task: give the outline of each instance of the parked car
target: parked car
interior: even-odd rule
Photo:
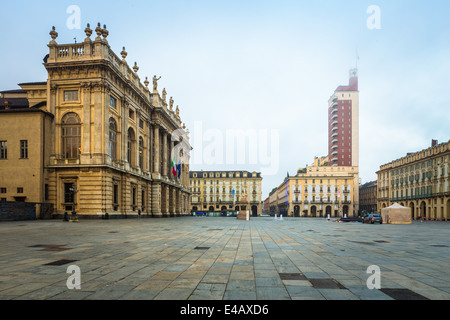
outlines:
[[[362,221],[362,223],[369,223],[371,224],[378,223],[382,224],[383,223],[382,218],[380,214],[368,214]]]

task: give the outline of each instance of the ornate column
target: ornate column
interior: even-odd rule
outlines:
[[[80,158],[81,164],[90,164],[91,160],[91,84],[86,82],[81,83],[81,88],[83,99],[83,112],[82,110],[83,118],[83,131],[82,138],[83,136],[82,152]]]
[[[93,135],[94,145],[93,147],[94,151],[92,164],[102,164],[103,148],[103,104],[103,100],[104,88],[103,83],[99,82],[94,84],[93,88],[94,92],[94,126]]]
[[[154,133],[153,136],[154,146],[153,169],[153,173],[157,175],[159,177],[157,177],[159,180],[160,169],[159,171],[159,166],[160,158],[159,160],[160,152],[160,139],[159,128],[158,123],[155,123],[153,128]]]
[[[160,171],[160,134],[159,130],[160,130],[158,121],[155,121],[153,128],[153,139],[154,143],[153,158],[153,169],[152,178],[153,180],[151,189],[151,193],[152,213],[153,217],[162,217],[162,212],[161,208],[162,204],[162,188],[160,178],[161,178]]]
[[[135,154],[134,156],[136,160],[135,163],[135,167],[142,171],[145,167],[142,163],[142,170],[139,168],[141,168],[140,159],[140,143],[139,145],[141,135],[140,134],[139,119],[140,121],[140,113],[136,108],[136,126],[134,129],[135,133],[135,137],[136,141],[135,144],[135,148],[134,152]]]
[[[57,136],[58,131],[56,127],[57,125],[55,124],[60,123],[60,119],[57,118],[56,109],[56,96],[57,90],[56,85],[50,84],[49,83],[50,91],[50,104],[49,109],[50,113],[54,115],[55,117],[54,121],[52,121],[51,126],[51,135],[52,139],[51,143],[52,143],[50,158],[50,163],[53,163],[52,164],[56,161],[57,155],[56,156],[57,150],[57,144],[60,145],[60,136]]]
[[[169,159],[169,176],[172,181],[175,181],[176,179],[173,174],[171,170],[170,171],[170,166],[172,162],[174,159],[173,154],[174,148],[174,144],[175,142],[170,137],[170,142]],[[176,162],[175,165],[176,167]]]
[[[152,172],[152,131],[151,122],[149,121],[147,121],[148,132],[146,141],[147,145],[146,156],[146,167],[148,172]]]
[[[167,217],[170,213],[169,209],[170,203],[170,187],[167,185],[165,185],[164,190],[164,205],[163,216]]]
[[[120,144],[121,154],[120,158],[122,162],[123,163],[127,163],[127,149],[128,127],[128,120],[129,104],[127,100],[123,97],[121,100],[121,118],[120,139]]]
[[[179,216],[180,216],[182,212],[181,211],[181,197],[182,193],[181,189],[177,189],[176,196],[176,215]]]
[[[167,138],[168,140],[168,135],[167,131],[164,131],[163,136],[163,171],[162,173],[163,177],[167,178],[168,176],[168,155],[167,157],[168,149],[168,145]]]
[[[174,186],[173,201],[173,210],[172,215],[174,216],[178,216],[178,195],[179,189],[175,187]]]

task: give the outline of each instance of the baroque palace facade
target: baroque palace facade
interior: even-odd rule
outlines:
[[[181,120],[178,105],[175,109],[173,98],[166,102],[167,93],[165,89],[159,95],[157,76],[153,77],[152,89],[147,77],[143,85],[138,75],[139,68],[136,63],[131,68],[126,60],[127,54],[124,47],[119,57],[111,49],[106,38],[110,32],[99,24],[95,30],[85,28],[86,38],[83,43],[67,44],[56,44],[57,33],[54,28],[50,33],[49,53],[43,61],[48,74],[47,82],[20,84],[22,90],[5,91],[0,102],[0,115],[2,122],[0,133],[1,160],[0,165],[4,179],[0,182],[1,198],[7,201],[19,200],[53,204],[53,215],[57,216],[75,210],[80,217],[98,217],[107,213],[110,217],[136,215],[158,217],[189,214],[190,205],[189,176],[189,133]],[[90,38],[94,30],[97,36],[94,40]]]
[[[223,214],[237,213],[241,210],[248,210],[252,216],[260,216],[262,212],[262,178],[261,173],[244,171],[190,171],[190,189],[192,194],[191,203],[191,210],[193,213],[202,212],[207,212],[211,214]]]
[[[450,160],[450,141],[439,144],[434,140],[432,146],[427,149],[406,155],[406,156],[386,164],[382,165],[377,173],[378,178],[377,183],[378,209],[386,208],[397,202],[401,205],[411,208],[412,219],[424,218],[434,220],[446,220],[450,219],[450,187],[449,182]]]

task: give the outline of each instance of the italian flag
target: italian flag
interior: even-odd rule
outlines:
[[[171,166],[173,175],[175,178],[177,174],[176,169],[175,160],[175,156],[174,159],[172,161]]]

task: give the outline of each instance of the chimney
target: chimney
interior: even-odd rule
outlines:
[[[432,143],[432,147],[434,147],[438,144],[438,140],[434,140],[433,138]]]

